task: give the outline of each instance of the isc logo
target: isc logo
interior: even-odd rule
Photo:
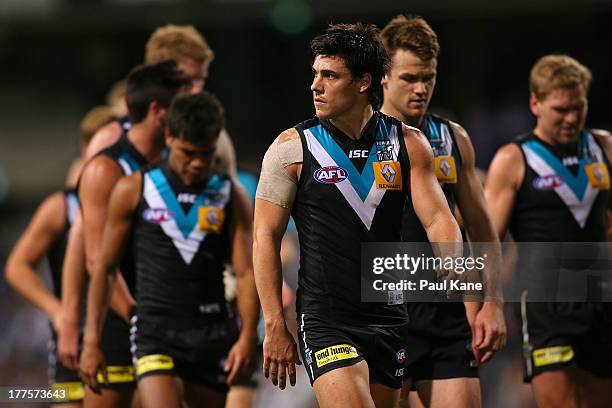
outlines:
[[[172,212],[167,209],[161,208],[149,208],[143,212],[143,218],[149,222],[158,224],[170,220],[174,218]]]
[[[549,176],[537,177],[533,182],[533,186],[538,190],[545,191],[554,189],[564,184],[564,178],[558,175],[547,175]]]
[[[369,155],[369,151],[367,150],[350,150],[349,153],[349,158],[367,158]]]
[[[344,169],[340,167],[334,166],[324,167],[319,169],[314,172],[313,176],[318,182],[327,184],[332,183],[338,183],[345,180],[348,176],[348,172]]]

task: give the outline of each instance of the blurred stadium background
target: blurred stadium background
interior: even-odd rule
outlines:
[[[428,0],[378,0],[374,2],[283,0],[0,0],[0,268],[36,205],[48,193],[60,189],[71,160],[77,153],[79,120],[91,107],[103,103],[109,87],[143,59],[144,45],[152,30],[168,23],[195,25],[205,36],[216,55],[206,87],[220,97],[227,111],[227,127],[234,141],[241,169],[255,171],[268,145],[278,133],[313,114],[309,88],[311,75],[308,42],[330,22],[365,21],[381,26],[398,13],[419,14],[428,20],[438,35],[442,48],[432,110],[461,122],[473,138],[479,166],[485,170],[495,150],[521,132],[530,130],[534,122],[527,107],[527,78],[530,67],[540,55],[556,52],[568,53],[591,68],[594,75],[587,126],[612,129],[612,119],[607,101],[612,84],[612,62],[608,48],[612,42],[612,0],[515,0],[511,2]],[[10,291],[4,280],[0,278],[0,385],[45,385],[48,330],[44,317]],[[510,345],[482,371],[484,402],[487,407],[515,407],[533,404],[529,388],[521,384],[520,348],[516,328],[511,332]],[[260,406],[278,406],[266,397],[260,399]]]

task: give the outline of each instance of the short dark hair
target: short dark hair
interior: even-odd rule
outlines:
[[[224,115],[224,110],[218,99],[212,94],[206,91],[196,94],[186,94],[177,96],[173,101],[170,107],[167,119],[167,127],[172,137],[181,139],[196,144],[207,143],[212,142],[217,139],[225,124]]]
[[[426,21],[422,18],[418,16],[410,16],[398,15],[389,22],[384,28],[381,33],[382,41],[391,59],[398,49],[402,49],[410,51],[423,61],[429,61],[438,57],[440,50],[438,39],[436,34]]]
[[[385,49],[379,38],[379,29],[374,25],[367,25],[359,22],[354,24],[336,24],[329,25],[325,33],[314,38],[311,42],[310,47],[314,59],[318,56],[333,56],[342,58],[354,77],[360,77],[366,73],[372,74],[372,82],[368,90],[368,97],[371,104],[376,105],[381,99],[382,91],[381,80],[387,72],[390,66],[390,61]]]
[[[164,61],[156,64],[140,65],[131,70],[127,77],[126,98],[126,102],[130,119],[132,123],[138,123],[142,121],[146,118],[149,106],[153,101],[157,101],[162,107],[168,107],[175,95],[181,91],[181,89],[190,85],[190,81],[177,67],[176,62],[172,61]]]

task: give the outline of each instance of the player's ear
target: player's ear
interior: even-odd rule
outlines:
[[[372,83],[372,76],[370,73],[366,73],[361,76],[361,77],[359,81],[359,93],[363,93],[367,92]]]
[[[173,138],[169,129],[166,127],[164,130],[164,136],[166,144],[168,147],[171,145]]]
[[[530,109],[533,115],[537,117],[538,119],[540,116],[540,102],[535,93],[531,92],[530,94],[529,103]]]
[[[381,84],[383,88],[383,89],[387,89],[388,83],[388,74],[386,74],[382,77],[381,82]]]

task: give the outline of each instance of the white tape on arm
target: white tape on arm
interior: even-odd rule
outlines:
[[[287,171],[286,167],[292,164],[301,163],[303,159],[302,147],[299,137],[281,141],[281,136],[274,141],[265,154],[262,164],[262,168],[256,194],[256,198],[265,200],[273,203],[285,208],[291,208],[297,189],[297,180]]]

